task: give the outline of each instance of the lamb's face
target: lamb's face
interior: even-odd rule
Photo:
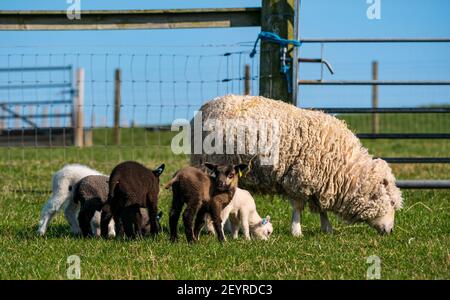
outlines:
[[[395,210],[393,206],[390,206],[388,210],[384,215],[368,221],[369,225],[376,229],[380,234],[390,234],[393,230],[394,228]]]
[[[254,227],[252,231],[252,235],[257,239],[264,240],[268,240],[273,231],[273,227],[269,216],[267,216],[267,217],[261,220],[260,224],[257,225],[259,226]]]
[[[231,165],[220,165],[209,163],[205,163],[205,166],[212,172],[211,176],[215,185],[218,190],[222,192],[227,191],[233,188],[237,187],[238,179],[238,174],[242,174],[242,171],[247,168],[247,164]]]

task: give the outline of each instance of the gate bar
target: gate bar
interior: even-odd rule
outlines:
[[[402,107],[394,108],[390,107],[384,108],[352,108],[346,107],[338,108],[340,107],[315,108],[309,108],[309,109],[321,111],[328,113],[450,113],[450,107],[432,107],[428,108],[424,107],[425,108],[419,107]]]
[[[450,42],[450,37],[444,37],[428,38],[416,37],[414,38],[303,38],[299,40],[302,43],[446,43]]]
[[[425,163],[450,163],[450,157],[387,157],[383,158],[380,158],[390,163],[397,163],[401,164],[414,163],[420,164]]]
[[[13,85],[0,85],[0,90],[5,89],[25,89],[44,88],[72,88],[72,84],[70,83],[51,83],[49,84],[33,84]]]
[[[358,138],[363,139],[450,139],[450,133],[381,133],[377,134],[369,133],[358,133],[360,134],[356,134]]]
[[[175,9],[153,10],[80,10],[80,19],[69,19],[67,10],[39,10],[35,11],[31,10],[12,10],[0,11],[0,30],[107,30],[130,29],[156,29],[201,28],[217,28],[236,27],[261,26],[261,7],[251,7],[247,8],[223,8]]]
[[[398,180],[396,183],[397,187],[401,188],[402,189],[446,189],[450,188],[450,180]]]
[[[394,81],[392,80],[327,80],[323,81],[319,80],[299,80],[297,84],[306,85],[450,85],[450,80],[421,81],[417,80]]]
[[[27,67],[7,68],[0,68],[0,72],[18,72],[47,71],[68,71],[72,69],[72,67],[70,66],[48,66],[46,67]]]

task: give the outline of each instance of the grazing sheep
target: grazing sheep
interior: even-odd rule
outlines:
[[[143,216],[140,211],[140,208],[147,208],[150,226],[150,233],[155,236],[160,230],[157,220],[157,211],[159,187],[159,177],[162,173],[165,167],[164,163],[153,171],[138,163],[133,161],[128,161],[120,164],[115,167],[110,175],[108,200],[104,210],[110,209],[110,213],[102,217],[101,226],[101,231],[106,233],[106,227],[112,217],[117,225],[121,221],[125,233],[127,237],[133,238],[137,235],[147,235],[142,222]]]
[[[326,212],[330,210],[349,222],[365,221],[380,233],[389,233],[393,230],[395,211],[402,207],[402,198],[400,190],[395,186],[395,179],[389,166],[384,160],[374,159],[362,145],[357,137],[349,130],[344,122],[324,112],[301,109],[289,104],[257,96],[249,96],[227,95],[206,103],[200,108],[203,125],[216,120],[227,126],[237,123],[246,125],[249,132],[254,128],[267,130],[264,135],[259,132],[255,139],[236,140],[237,133],[230,130],[222,130],[223,140],[227,142],[232,141],[235,153],[237,145],[245,145],[245,154],[230,154],[229,149],[223,154],[199,152],[192,146],[191,164],[195,166],[207,161],[218,163],[236,163],[240,161],[250,161],[249,173],[242,179],[242,186],[262,193],[281,194],[290,200],[293,210],[291,233],[296,237],[302,234],[300,222],[301,213],[307,202],[312,211],[320,213],[321,229],[329,233],[332,229]],[[251,153],[254,140],[260,143],[265,136],[268,142],[274,141],[270,152],[263,153]],[[191,121],[191,134],[195,135],[196,117]],[[203,129],[201,142],[213,131]],[[273,164],[267,163],[266,155],[273,155]],[[260,123],[273,126],[258,127]]]
[[[251,240],[251,235],[257,239],[264,240],[268,240],[273,231],[273,227],[269,215],[262,219],[256,210],[256,205],[254,200],[250,193],[246,190],[236,188],[236,190],[232,200],[223,210],[221,214],[222,222],[222,227],[229,227],[231,233],[234,239],[238,239],[238,233],[241,226],[246,240]],[[207,215],[207,223],[208,231],[215,233],[214,228],[210,219]]]
[[[54,174],[52,178],[52,193],[50,197],[43,207],[41,213],[38,231],[38,235],[43,236],[46,232],[48,225],[56,213],[64,207],[65,216],[71,227],[72,234],[80,234],[80,229],[78,223],[77,216],[80,206],[72,201],[72,196],[71,187],[83,178],[89,175],[102,175],[101,173],[86,166],[77,164],[70,164],[65,166]]]
[[[186,207],[183,214],[183,220],[187,241],[192,242],[197,241],[199,236],[200,231],[203,226],[206,213],[210,214],[219,241],[223,242],[225,239],[222,228],[221,212],[230,202],[233,197],[238,182],[238,178],[237,174],[242,172],[248,166],[244,164],[234,165],[220,165],[205,163],[205,166],[212,171],[211,177],[203,170],[189,166],[179,170],[169,182],[164,186],[167,189],[172,186],[173,196],[169,220],[171,240],[176,241],[178,237],[177,232],[178,220],[185,203]]]
[[[103,175],[91,175],[83,178],[73,186],[73,202],[80,205],[80,210],[78,216],[78,222],[82,233],[85,237],[90,235],[97,236],[101,236],[100,224],[101,216],[104,205],[107,201],[109,188],[108,183],[108,177]],[[112,219],[108,227],[108,232],[102,234],[110,237],[115,237],[116,235],[114,222]]]

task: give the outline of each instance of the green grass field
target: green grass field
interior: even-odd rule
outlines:
[[[171,197],[170,192],[163,190],[160,195],[160,209],[164,211],[163,225],[166,231],[157,238],[131,241],[121,240],[84,239],[72,236],[69,232],[69,227],[62,214],[58,215],[51,224],[45,238],[36,237],[36,232],[40,211],[49,194],[51,174],[66,163],[73,162],[84,163],[107,173],[120,161],[131,159],[138,160],[151,168],[165,161],[167,168],[162,177],[163,183],[180,167],[187,164],[186,157],[173,155],[169,148],[172,132],[151,132],[140,129],[127,129],[122,131],[123,147],[111,146],[111,130],[94,131],[95,146],[87,149],[65,148],[40,149],[34,148],[0,148],[0,279],[66,279],[68,255],[78,255],[81,260],[81,279],[365,279],[369,265],[366,261],[369,256],[376,255],[381,259],[381,279],[450,279],[450,201],[450,190],[432,191],[404,190],[404,209],[397,214],[395,232],[389,236],[380,236],[365,224],[347,225],[333,216],[331,220],[336,231],[328,236],[319,231],[319,217],[306,210],[302,221],[304,236],[300,238],[293,238],[290,233],[290,206],[286,201],[276,196],[272,197],[255,196],[259,213],[263,215],[270,214],[274,225],[274,234],[268,242],[258,241],[230,240],[222,246],[212,236],[203,236],[198,244],[188,245],[184,239],[175,244],[169,243],[167,231],[168,213]],[[435,141],[371,141],[366,143],[373,154],[380,156],[449,156],[449,142]],[[429,178],[450,179],[450,167],[443,165],[392,165],[397,178]],[[351,127],[356,120],[348,120]]]

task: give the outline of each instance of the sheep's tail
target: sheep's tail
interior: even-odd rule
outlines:
[[[176,175],[168,182],[164,185],[164,189],[169,189],[173,184],[179,180],[179,178],[178,174],[174,174]]]
[[[80,185],[79,182],[72,186],[69,186],[69,191],[71,194],[72,199],[74,203],[78,203],[80,202],[78,198],[78,190]]]
[[[119,182],[119,178],[113,174],[109,180],[108,182],[109,186],[108,200],[112,199],[114,196],[114,192],[116,187]]]

